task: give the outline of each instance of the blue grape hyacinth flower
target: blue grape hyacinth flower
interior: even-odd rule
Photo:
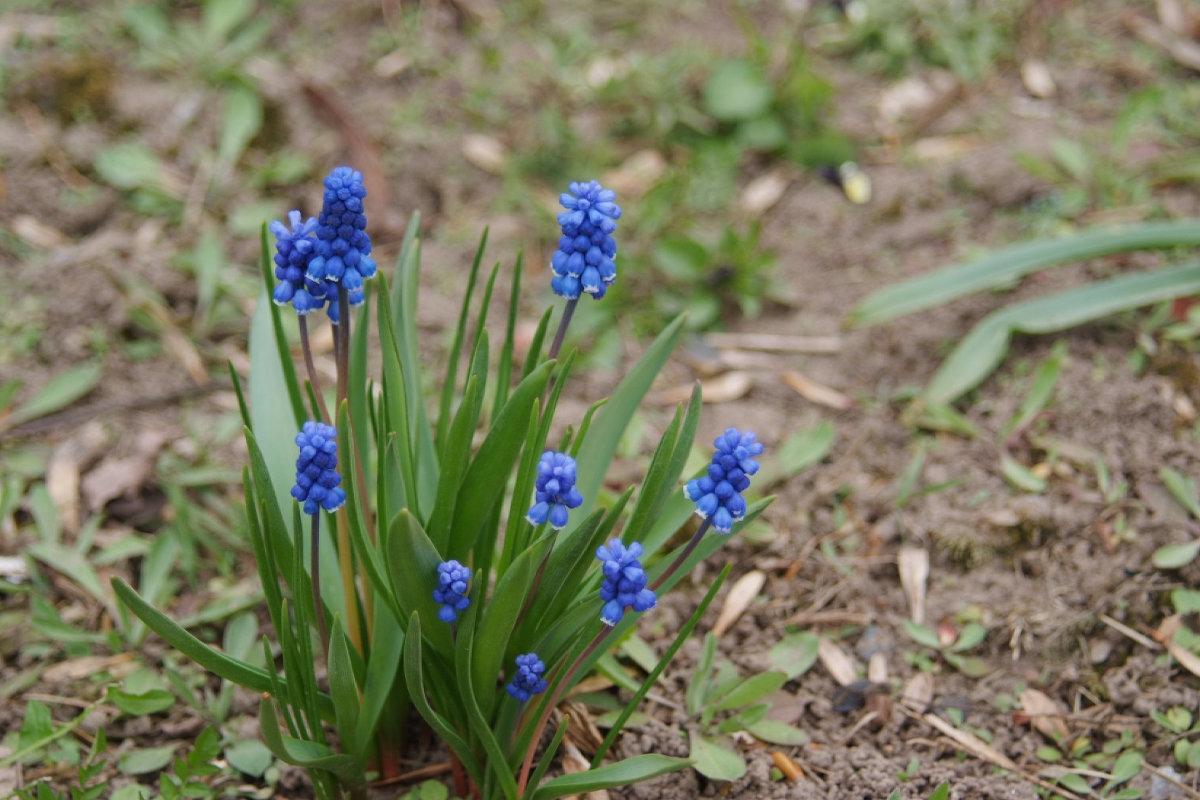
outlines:
[[[364,281],[374,277],[377,271],[375,261],[370,257],[371,241],[365,230],[366,224],[364,201],[366,194],[362,173],[345,166],[334,168],[324,182],[325,190],[322,209],[317,221],[315,254],[308,264],[307,276],[309,284],[327,284],[326,294],[332,307],[338,303],[334,283],[348,294],[348,301],[351,306],[361,305],[365,300]]]
[[[299,456],[296,463],[296,482],[290,494],[298,501],[302,503],[305,514],[314,515],[320,510],[333,511],[345,504],[347,493],[340,487],[341,477],[337,470],[337,430],[332,426],[314,421],[306,421],[294,440],[299,448]]]
[[[568,520],[568,510],[579,507],[583,501],[583,497],[575,487],[576,477],[576,461],[568,455],[549,450],[544,452],[537,466],[537,476],[535,482],[535,504],[527,513],[527,521],[536,526],[549,521],[552,527],[557,530],[564,527]]]
[[[433,590],[432,594],[435,602],[442,604],[439,614],[441,620],[448,623],[455,622],[459,612],[466,610],[470,604],[470,600],[467,596],[471,574],[469,569],[456,560],[442,562],[438,567],[438,588]]]
[[[547,683],[543,676],[547,667],[535,653],[528,653],[516,657],[517,670],[509,684],[505,687],[508,694],[522,702],[526,702],[534,695],[544,692],[547,687]]]
[[[696,513],[703,518],[711,518],[713,527],[718,533],[727,534],[731,532],[733,522],[740,520],[745,516],[746,503],[741,493],[750,486],[750,476],[758,472],[759,464],[753,458],[763,453],[763,445],[756,441],[756,435],[752,432],[743,433],[735,428],[729,428],[714,440],[715,450],[706,475],[688,482],[684,490],[687,497],[696,503]]]
[[[615,256],[618,248],[612,234],[623,211],[615,202],[615,193],[602,187],[599,182],[593,180],[588,182],[572,182],[569,186],[570,192],[560,194],[560,203],[566,210],[558,214],[557,220],[562,227],[562,235],[551,261],[552,274],[551,287],[555,293],[570,300],[578,299],[581,293],[588,293],[595,299],[602,298],[616,278]]]
[[[317,240],[316,236],[317,220],[313,218],[303,219],[300,210],[291,210],[288,215],[289,226],[277,220],[270,223],[269,229],[276,239],[276,252],[273,258],[275,265],[275,275],[278,282],[273,294],[273,301],[279,305],[292,304],[297,314],[304,315],[322,307],[323,301],[317,298],[324,295],[324,287],[317,287],[317,296],[312,295],[312,288],[306,280],[308,266],[316,251]]]
[[[601,599],[605,602],[601,614],[602,621],[609,626],[617,625],[628,607],[639,613],[655,608],[657,600],[655,592],[647,587],[647,576],[640,562],[644,547],[636,541],[627,547],[619,540],[614,538],[596,550],[596,557],[601,560],[604,578],[600,588]]]

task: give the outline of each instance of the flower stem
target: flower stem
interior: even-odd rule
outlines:
[[[567,329],[571,321],[573,314],[578,303],[578,297],[567,301],[561,318],[560,323],[548,354],[548,359],[553,360],[557,358],[564,340]]]
[[[339,565],[347,618],[346,622],[351,641],[359,653],[365,655],[361,621],[359,613],[358,594],[354,575],[353,554],[349,529],[348,509],[344,508],[337,514]],[[348,398],[350,326],[349,295],[338,286],[337,298],[339,313],[339,323],[335,329],[335,347],[337,378],[336,400],[339,410]],[[364,601],[364,608],[369,618],[373,615]]]
[[[523,797],[528,780],[533,758],[551,713],[558,703],[564,691],[568,688],[571,679],[580,667],[592,654],[611,631],[611,627],[605,625],[555,685],[552,695],[536,725],[533,736],[529,743],[529,748],[524,759],[519,777],[517,794]]]
[[[313,597],[314,611],[324,651],[327,655],[329,650],[329,638],[324,613],[324,605],[322,599],[319,566],[319,552],[320,512],[312,514],[311,529],[311,582]]]
[[[299,315],[299,328],[302,351],[306,369],[313,393],[316,397],[323,422],[335,425],[335,421],[330,418],[323,394],[317,377],[310,345],[307,323],[307,315]]]
[[[705,517],[696,532],[683,550],[671,565],[651,584],[650,589],[655,590],[667,580],[680,568],[695,549],[705,534],[711,526],[711,517]]]

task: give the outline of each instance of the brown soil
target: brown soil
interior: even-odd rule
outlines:
[[[949,484],[896,508],[896,485],[919,447],[897,392],[927,382],[949,345],[992,308],[1095,277],[1165,263],[1157,256],[1136,255],[1062,268],[1008,292],[967,299],[868,330],[841,331],[843,317],[869,290],[1031,234],[1023,222],[1028,204],[1050,192],[1013,162],[1020,149],[1042,154],[1056,132],[1104,132],[1122,95],[1150,77],[1105,72],[1071,52],[1046,57],[1061,86],[1041,118],[1013,112],[1029,99],[1014,68],[974,85],[927,129],[908,138],[965,137],[966,151],[924,160],[880,144],[864,152],[876,195],[867,207],[851,206],[835,188],[797,168],[784,168],[789,188],[763,218],[765,243],[775,251],[793,303],[756,320],[728,320],[732,331],[842,336],[835,355],[780,355],[753,374],[749,395],[704,409],[702,440],[731,424],[756,429],[769,448],[825,419],[836,425],[837,441],[826,461],[772,490],[780,496],[764,517],[778,536],[765,546],[733,540],[721,554],[736,564],[730,581],[756,567],[769,577],[760,598],[721,639],[721,652],[745,672],[769,668],[766,652],[801,616],[832,621],[800,626],[828,634],[864,665],[872,652],[884,652],[893,695],[919,670],[908,656],[922,652],[933,660],[934,710],[961,709],[967,726],[1030,775],[1047,775],[1035,751],[1049,741],[998,699],[1035,686],[1069,710],[1068,729],[1100,745],[1132,729],[1152,766],[1175,766],[1169,735],[1148,717],[1151,711],[1200,705],[1197,678],[1101,620],[1103,615],[1138,631],[1153,630],[1170,611],[1168,591],[1200,579],[1200,564],[1170,574],[1150,568],[1150,554],[1161,545],[1194,537],[1198,527],[1172,502],[1158,475],[1164,464],[1192,476],[1200,469],[1200,449],[1187,408],[1199,400],[1189,353],[1164,359],[1139,376],[1125,365],[1135,345],[1136,324],[1095,324],[1055,337],[1069,352],[1051,407],[1009,449],[1027,467],[1057,456],[1044,494],[1013,490],[999,471],[999,430],[1020,404],[1034,366],[1052,352],[1050,338],[1017,338],[1005,365],[962,406],[981,438],[929,433],[920,488]],[[0,368],[0,380],[20,375],[24,400],[59,370],[93,356],[95,334],[121,344],[154,336],[131,317],[130,277],[161,294],[176,326],[187,326],[197,298],[189,277],[164,266],[193,236],[138,216],[88,172],[91,155],[131,126],[148,132],[173,96],[150,81],[53,84],[52,54],[35,50],[29,61],[14,60],[14,95],[26,111],[0,121],[5,148],[0,220],[29,216],[50,230],[41,243],[0,249],[6,285],[36,303],[37,343]],[[1025,777],[1002,771],[898,708],[882,726],[856,727],[865,711],[835,711],[836,682],[820,664],[786,686],[778,705],[812,740],[800,748],[782,748],[806,774],[796,782],[771,780],[771,748],[747,748],[748,773],[730,785],[711,783],[690,770],[609,794],[615,798],[883,798],[897,788],[902,798],[923,798],[945,780],[954,798],[1032,798],[1039,792]],[[385,152],[381,175],[397,211],[379,223],[380,264],[395,256],[404,212],[419,205],[425,214],[427,264],[463,264],[500,182],[462,163],[456,141],[390,130],[382,112],[395,92],[361,62],[353,79],[311,63],[315,79],[339,85],[353,114]],[[209,429],[234,411],[232,393],[191,376],[166,344],[147,359],[120,345],[103,351],[104,379],[91,395],[113,452],[132,453],[140,429],[162,430],[174,441]],[[895,568],[900,547],[925,547],[932,562],[925,619],[955,627],[970,613],[989,629],[978,654],[992,669],[969,679],[911,641],[901,626],[911,614]],[[838,87],[838,116],[844,128],[867,143],[884,141],[875,110],[887,83],[835,62],[820,65]],[[649,703],[653,722],[629,729],[620,752],[687,755],[686,721],[676,708]],[[716,7],[686,26],[653,28],[663,47],[710,34],[714,49],[736,49],[739,38]],[[427,276],[421,322],[435,351],[458,285],[444,274]],[[536,265],[552,243],[501,214],[493,230],[493,255],[524,250]],[[795,370],[854,398],[853,409],[836,412],[803,399],[779,379],[780,370]],[[225,357],[243,366],[244,329],[210,334],[200,354],[217,384]],[[322,163],[343,157],[345,146],[284,119],[285,139]],[[680,702],[698,655],[699,638],[686,645],[655,691],[671,703]],[[369,2],[345,20],[317,13],[310,29],[352,39],[379,22]],[[47,111],[45,98],[69,85],[91,104],[91,122],[67,122]],[[718,559],[662,605],[664,619],[683,620],[716,570]],[[1,442],[0,447],[54,447],[76,435],[77,418]],[[1160,188],[1152,202],[1170,216],[1196,216],[1200,197],[1187,186]],[[446,3],[428,24],[439,48],[467,47],[447,9],[479,5]],[[1076,19],[1120,49],[1135,39],[1099,8]],[[236,467],[241,451],[233,437],[170,446],[186,459],[199,447]],[[18,632],[0,635],[0,685],[33,662],[17,651]],[[1110,503],[1097,489],[1095,459],[1130,486],[1127,497]],[[196,392],[179,407],[122,411],[137,399],[181,391]],[[405,78],[453,100],[463,94],[452,75]],[[24,703],[20,691],[0,702],[0,731],[17,726]],[[232,262],[251,265],[258,245],[252,235],[228,242]],[[31,533],[0,528],[0,550],[14,553]],[[678,386],[696,377],[682,362],[673,362],[662,384]],[[75,197],[66,165],[81,170],[89,191]],[[648,616],[642,634],[660,650],[667,645]],[[152,744],[156,731],[120,728],[115,732]],[[1154,776],[1145,770],[1128,784],[1148,794]],[[1133,534],[1119,541],[1112,522],[1123,513]],[[128,503],[155,503],[152,485]],[[21,596],[5,598],[2,610],[25,608]],[[71,687],[34,687],[30,691],[72,693]],[[628,264],[620,279],[637,280],[636,265]],[[135,508],[111,524],[134,524]],[[711,627],[722,596],[700,629]],[[431,127],[451,111],[437,108]]]

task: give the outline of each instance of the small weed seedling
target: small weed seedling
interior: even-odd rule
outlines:
[[[947,627],[944,633],[906,619],[903,624],[904,630],[913,641],[934,652],[939,660],[947,664],[968,677],[980,677],[992,671],[992,667],[982,659],[967,653],[983,642],[988,631],[980,622],[970,621],[957,633]],[[906,659],[924,671],[932,671],[935,662],[926,651],[906,654]]]
[[[785,723],[765,718],[770,706],[764,699],[781,688],[788,680],[788,673],[773,670],[743,679],[734,665],[724,659],[716,660],[717,637],[710,632],[705,638],[699,662],[687,690],[685,700],[689,721],[690,756],[697,771],[714,780],[733,780],[745,773],[746,762],[728,736],[743,731],[763,741],[784,745],[798,745],[807,741],[807,735],[799,729]]]

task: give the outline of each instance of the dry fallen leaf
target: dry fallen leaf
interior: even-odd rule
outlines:
[[[122,653],[114,655],[81,657],[61,662],[48,668],[42,673],[41,680],[50,684],[70,684],[102,672],[108,672],[117,678],[124,677],[139,667],[130,653]]]
[[[574,774],[584,772],[589,769],[590,763],[571,742],[563,741],[561,764],[564,774]],[[581,800],[608,800],[609,795],[606,790],[600,789],[581,795],[572,795],[567,799],[574,798]]]
[[[818,651],[818,659],[840,685],[847,686],[859,679],[857,669],[852,657],[831,640],[823,636],[819,638]]]
[[[780,377],[783,382],[806,399],[814,403],[838,410],[845,410],[850,408],[854,405],[854,401],[846,395],[830,387],[820,383],[793,370],[786,370],[780,373]]]
[[[490,174],[498,175],[503,173],[507,159],[507,151],[503,144],[493,137],[480,134],[469,134],[463,138],[461,148],[464,158],[474,166]]]
[[[114,457],[106,458],[82,479],[82,494],[88,510],[98,510],[104,507],[108,502],[121,496],[134,493],[146,483],[155,473],[158,454],[169,438],[164,431],[151,429],[140,432],[135,441],[135,452],[130,456],[122,458]]]
[[[1181,615],[1176,614],[1164,619],[1155,633],[1155,638],[1165,646],[1168,652],[1182,666],[1194,675],[1200,676],[1200,657],[1188,649],[1180,645],[1175,638],[1175,633],[1183,627]]]
[[[725,599],[722,609],[712,632],[719,637],[723,635],[744,612],[756,598],[765,583],[766,577],[765,573],[759,570],[753,570],[740,578],[732,587]]]
[[[1057,743],[1070,734],[1067,726],[1063,710],[1056,701],[1037,689],[1027,688],[1020,695],[1021,710],[1028,716],[1033,727],[1052,741]]]
[[[780,169],[774,169],[754,179],[744,187],[739,196],[739,205],[743,211],[753,215],[758,215],[767,211],[782,199],[788,185],[788,180]]]
[[[912,621],[917,624],[922,624],[925,619],[926,584],[929,573],[929,558],[927,550],[920,548],[902,548],[898,555],[898,567],[900,580],[908,601]]]
[[[46,486],[65,531],[73,533],[78,530],[80,523],[80,472],[101,454],[108,442],[107,434],[98,422],[92,421],[82,427],[73,435],[55,448],[48,463],[46,475]]]
[[[780,334],[746,333],[710,333],[703,338],[709,346],[719,349],[731,348],[736,349],[808,354],[834,354],[840,351],[843,342],[839,336],[807,336]]]
[[[1048,67],[1043,61],[1032,59],[1021,63],[1021,77],[1027,91],[1034,97],[1041,99],[1047,99],[1053,97],[1056,93],[1056,86]]]
[[[703,381],[703,400],[707,403],[720,403],[733,401],[745,396],[753,386],[753,378],[748,372],[738,371],[731,371]],[[688,383],[656,391],[647,396],[647,402],[657,405],[674,405],[688,400],[691,396],[694,384]]]
[[[932,703],[934,692],[934,680],[931,674],[923,672],[917,672],[906,684],[901,695],[901,702],[910,710],[917,713],[924,713]]]
[[[630,155],[618,168],[605,173],[604,185],[616,192],[622,201],[642,196],[657,184],[667,172],[668,165],[663,155],[656,150],[645,149]]]

